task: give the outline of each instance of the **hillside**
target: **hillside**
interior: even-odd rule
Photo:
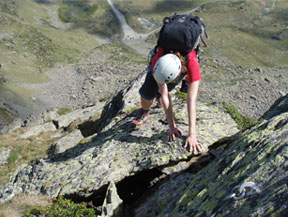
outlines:
[[[194,214],[198,211],[189,201],[201,202],[201,215],[218,213],[231,214],[217,203],[206,187],[196,184],[206,172],[211,179],[204,179],[203,183],[212,187],[215,191],[219,189],[218,183],[210,185],[219,176],[220,183],[229,182],[225,189],[219,190],[217,198],[222,200],[234,186],[250,179],[241,175],[246,171],[261,184],[262,189],[266,184],[270,197],[285,196],[283,183],[287,178],[287,122],[288,64],[288,2],[279,0],[207,0],[203,1],[129,0],[113,0],[114,5],[127,23],[128,31],[106,0],[65,1],[61,0],[0,0],[0,180],[0,202],[8,201],[18,194],[45,196],[45,201],[60,196],[71,199],[75,202],[85,201],[98,212],[109,207],[105,194],[116,187],[120,192],[117,201],[124,201],[126,212],[132,205],[135,216],[164,215],[173,211],[174,216]],[[144,78],[149,50],[155,46],[163,17],[176,13],[191,13],[204,19],[209,37],[208,48],[202,48],[200,65],[202,77],[198,101],[200,141],[209,149],[208,154],[195,155],[188,153],[181,147],[184,135],[175,143],[166,143],[166,120],[160,110],[153,108],[151,123],[142,129],[134,128],[129,125],[139,106],[138,90]],[[276,208],[278,217],[288,209],[283,199],[280,206],[259,194],[257,198],[265,205],[252,203],[253,198],[229,204],[237,208],[239,215],[245,215],[249,207],[255,207],[249,214],[254,215],[255,211],[269,215]],[[171,95],[176,102],[177,124],[186,129],[187,125],[183,96],[177,94],[177,89]],[[279,168],[271,179],[277,188],[274,193],[268,179],[262,180],[261,171],[268,175],[270,170],[265,170],[265,165],[272,170],[275,165]],[[1,206],[13,207],[17,203],[21,211],[21,197],[15,201]],[[257,154],[261,167],[251,163]],[[166,190],[175,192],[173,200],[166,194]],[[177,189],[172,177],[177,177],[177,181],[182,187]],[[236,168],[237,174],[226,173],[230,168]],[[214,171],[211,165],[216,165],[219,174]],[[191,190],[196,185],[199,191]],[[278,149],[272,141],[277,141]],[[246,169],[242,172],[240,164]],[[130,185],[136,180],[136,186]],[[140,181],[145,176],[145,183]],[[276,154],[270,155],[272,149]],[[194,178],[200,170],[200,175]],[[215,159],[221,161],[216,164]]]
[[[286,72],[288,55],[287,50],[287,4],[283,1],[182,1],[178,3],[173,2],[168,4],[164,1],[114,1],[116,6],[125,17],[128,24],[137,32],[146,34],[151,33],[148,38],[123,40],[126,44],[141,53],[140,59],[127,63],[136,67],[139,61],[146,63],[148,50],[155,45],[157,37],[157,30],[160,26],[163,18],[175,12],[181,13],[191,11],[205,20],[210,38],[208,42],[209,49],[203,49],[201,66],[204,77],[199,100],[212,103],[225,101],[226,103],[235,105],[242,113],[257,118],[280,96],[287,92],[287,79],[282,79]],[[95,62],[97,47],[103,43],[110,43],[108,39],[121,39],[123,34],[118,21],[107,1],[99,0],[70,3],[58,0],[42,1],[32,1],[2,0],[1,5],[1,34],[0,40],[1,50],[1,125],[10,122],[16,117],[24,119],[30,115],[37,114],[56,107],[69,107],[73,108],[88,101],[97,102],[97,92],[86,93],[89,97],[76,96],[75,92],[81,92],[83,86],[79,85],[70,95],[67,88],[57,88],[56,93],[68,93],[63,98],[72,98],[65,101],[62,106],[57,103],[51,103],[54,99],[46,101],[42,94],[46,92],[45,86],[36,85],[59,79],[58,74],[67,74],[66,79],[74,76],[69,74],[77,65],[85,68],[89,61]],[[100,54],[112,55],[113,50],[105,49],[100,50]],[[125,57],[118,57],[116,64],[126,61]],[[132,77],[144,69],[144,64],[137,71]],[[64,79],[61,83],[73,83]],[[89,70],[97,71],[99,67],[91,69],[91,65]],[[70,69],[61,70],[63,66]],[[90,54],[95,57],[89,59]],[[104,75],[107,70],[104,66]],[[95,76],[90,73],[88,77]]]

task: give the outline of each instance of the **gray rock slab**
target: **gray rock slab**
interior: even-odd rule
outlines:
[[[25,133],[20,135],[19,137],[18,135],[18,139],[26,139],[32,136],[36,136],[43,132],[46,132],[56,130],[56,126],[51,122],[47,122],[49,123],[45,123],[41,125],[32,127],[28,129]]]
[[[104,201],[102,208],[101,217],[105,217],[120,216],[121,214],[123,202],[121,198],[119,196],[117,192],[117,189],[114,182],[110,182],[109,186],[108,187]]]
[[[141,127],[135,127],[132,121],[138,112],[136,108],[140,105],[138,91],[145,76],[145,72],[143,72],[132,82],[127,87],[121,91],[107,104],[103,110],[99,121],[104,122],[100,132],[94,135],[90,142],[81,144],[46,159],[39,159],[33,164],[20,166],[12,175],[9,182],[2,189],[2,194],[0,197],[0,201],[5,201],[17,193],[34,194],[43,194],[48,196],[54,198],[60,195],[77,195],[80,197],[89,197],[99,190],[106,186],[111,182],[117,183],[127,177],[132,176],[139,172],[167,165],[172,162],[185,160],[194,155],[183,148],[188,132],[188,121],[186,100],[180,99],[174,95],[173,100],[175,119],[178,127],[182,129],[183,135],[172,142],[167,141],[168,131],[168,127],[165,115],[163,109],[152,108],[150,113],[149,120]],[[207,147],[222,138],[231,136],[238,132],[237,125],[227,113],[215,106],[198,103],[197,123],[198,141]],[[68,115],[62,119],[58,119],[59,127],[67,126],[74,119],[91,117],[97,109],[95,108],[88,108]]]
[[[105,103],[98,103],[94,106],[89,107],[82,109],[78,109],[71,112],[65,115],[58,116],[55,120],[54,118],[53,121],[57,126],[57,128],[63,128],[68,127],[71,123],[75,121],[79,121],[79,122],[87,120],[97,114],[101,113]]]
[[[33,164],[19,167],[11,177],[9,183],[2,188],[2,192],[1,201],[5,201],[12,194],[20,193],[31,194],[45,194],[52,198],[62,195],[76,194],[80,197],[88,197],[103,186],[107,185],[112,181],[116,183],[127,177],[132,176],[138,172],[169,164],[172,161],[180,161],[186,159],[193,154],[186,151],[183,147],[188,131],[188,120],[186,112],[185,100],[174,99],[175,103],[174,109],[178,126],[183,130],[183,136],[172,142],[167,141],[168,126],[165,122],[165,117],[163,109],[153,109],[147,123],[142,127],[136,128],[131,122],[135,113],[129,114],[124,114],[122,119],[117,121],[112,127],[93,137],[92,142],[79,145],[51,158],[39,160]],[[216,107],[199,103],[199,116],[200,120],[198,126],[198,140],[202,143],[208,146],[222,138],[228,136],[235,134],[238,130],[236,125],[229,115]],[[121,119],[120,115],[116,119]]]
[[[160,186],[157,192],[136,209],[135,216],[286,216],[288,205],[288,193],[287,189],[288,177],[288,111],[265,121],[242,134],[225,149],[220,157],[196,174],[180,174],[179,176],[171,178],[168,182]],[[249,182],[253,182],[259,188],[259,192],[253,190],[254,194],[248,195],[251,190],[250,188],[245,188],[244,197],[238,200],[233,198],[227,199],[230,194],[240,191],[236,186]]]
[[[80,130],[76,129],[77,130],[74,130],[65,136],[61,138],[51,145],[49,149],[47,151],[48,156],[54,155],[57,154],[62,153],[71,148],[74,147],[84,138]]]

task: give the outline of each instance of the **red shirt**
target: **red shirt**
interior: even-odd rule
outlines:
[[[189,83],[200,80],[202,78],[200,73],[200,69],[197,56],[195,50],[192,50],[188,55],[187,71],[187,75]],[[164,50],[161,48],[160,48],[152,60],[152,74],[153,72],[154,66],[159,58],[163,55]]]

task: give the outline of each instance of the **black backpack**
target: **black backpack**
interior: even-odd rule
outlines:
[[[179,51],[184,55],[188,55],[187,54],[194,49],[198,56],[200,42],[201,40],[205,47],[207,46],[202,37],[204,33],[207,39],[208,37],[205,30],[205,26],[201,19],[197,16],[192,16],[191,14],[185,15],[178,15],[176,12],[173,16],[169,17],[165,17],[163,20],[163,25],[161,28],[157,44],[157,47],[160,47],[166,50]]]

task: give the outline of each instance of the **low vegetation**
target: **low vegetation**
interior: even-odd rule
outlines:
[[[22,164],[31,162],[37,158],[42,157],[47,157],[46,151],[50,146],[57,138],[51,138],[51,133],[47,132],[48,133],[43,133],[38,136],[34,136],[27,139],[18,139],[17,137],[26,131],[22,128],[7,134],[0,135],[0,152],[6,150],[10,150],[10,153],[7,164],[1,165],[0,168],[0,185],[6,184],[9,179],[10,174],[15,171],[18,166]]]
[[[181,92],[182,91],[177,91],[176,96],[180,99],[186,100],[187,96],[187,93]]]
[[[97,0],[96,3],[93,1],[60,1],[60,6],[58,12],[59,18],[64,22],[72,24],[76,28],[81,28],[86,29],[88,33],[93,34],[112,37],[116,38],[120,38],[122,35],[122,31],[119,25],[119,22],[115,16],[107,2],[108,1],[102,0]],[[109,28],[105,27],[109,26]]]
[[[59,115],[63,115],[67,114],[72,111],[72,108],[68,107],[61,107],[63,108],[59,108],[57,111],[58,116]]]
[[[0,217],[12,217],[25,216],[26,213],[28,213],[35,208],[40,207],[47,207],[51,205],[52,205],[52,201],[48,198],[44,196],[31,196],[20,194],[16,195],[13,199],[8,202],[1,204],[0,205]]]
[[[93,208],[89,208],[85,202],[78,203],[74,203],[74,202],[68,199],[61,197],[52,200],[44,196],[35,196],[21,195],[17,195],[10,201],[0,205],[0,217],[22,216],[29,217],[38,217],[40,216],[51,217],[97,217],[95,210]]]
[[[25,214],[25,217],[43,216],[52,217],[60,216],[63,217],[87,217],[87,216],[91,217],[95,217],[97,216],[93,208],[87,208],[87,204],[84,202],[79,203],[79,204],[75,203],[70,200],[61,197],[59,198],[54,200],[52,204],[49,206],[43,207],[39,206],[29,211]]]
[[[226,104],[224,102],[223,107],[227,113],[228,112],[232,118],[236,123],[238,126],[239,130],[243,132],[244,131],[252,127],[258,123],[260,122],[256,120],[247,116],[242,115],[237,109],[235,106]]]

